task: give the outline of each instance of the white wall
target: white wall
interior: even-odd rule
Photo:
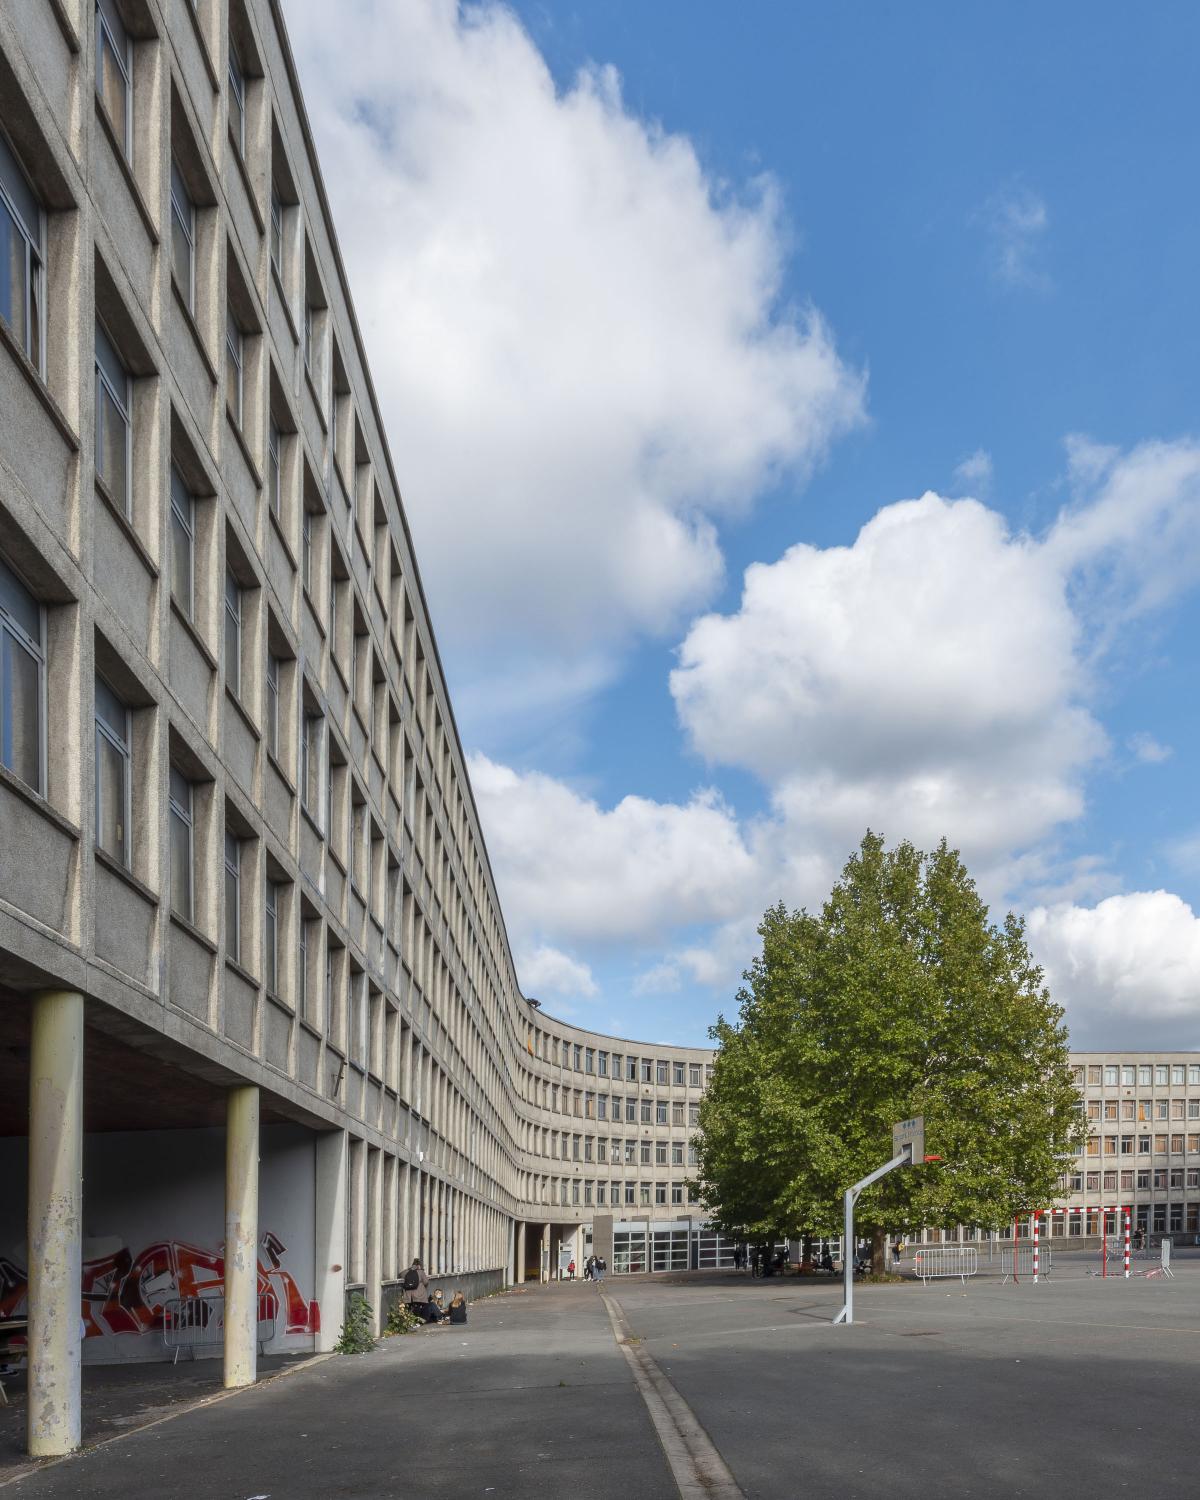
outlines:
[[[221,1288],[224,1223],[224,1132],[223,1128],[84,1135],[83,1227],[85,1363],[168,1358],[159,1326],[165,1300]],[[314,1345],[314,1299],[315,1137],[300,1126],[266,1125],[261,1131],[259,1249],[260,1292],[274,1292],[278,1305],[277,1337],[266,1345],[267,1353],[310,1348]],[[25,1220],[27,1142],[22,1138],[0,1139],[0,1174],[7,1187],[0,1203],[0,1314],[23,1310],[26,1257]],[[327,1309],[336,1326],[342,1315],[341,1306]]]

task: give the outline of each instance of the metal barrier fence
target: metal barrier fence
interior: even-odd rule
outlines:
[[[1019,1281],[1023,1278],[1032,1280],[1034,1273],[1034,1262],[1035,1248],[1032,1244],[1007,1250],[999,1259],[1004,1268],[1002,1285],[1010,1280]],[[1043,1242],[1038,1247],[1038,1277],[1049,1279],[1052,1267],[1052,1254],[1051,1247]]]
[[[932,1279],[958,1277],[965,1282],[966,1277],[976,1275],[978,1271],[978,1250],[972,1246],[942,1246],[917,1249],[914,1256],[914,1272],[924,1282]]]
[[[225,1342],[224,1294],[215,1293],[202,1296],[168,1299],[163,1305],[162,1334],[165,1348],[173,1353],[173,1363],[177,1363],[180,1353],[187,1352],[194,1360],[196,1348],[219,1347]],[[257,1313],[257,1339],[260,1354],[265,1352],[265,1344],[275,1338],[278,1315],[278,1298],[272,1290],[259,1294]]]

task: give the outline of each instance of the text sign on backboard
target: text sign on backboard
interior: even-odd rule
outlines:
[[[893,1156],[899,1155],[907,1147],[911,1148],[910,1159],[912,1164],[923,1164],[925,1153],[924,1128],[923,1115],[896,1123],[893,1127]]]

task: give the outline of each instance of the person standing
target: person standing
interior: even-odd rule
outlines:
[[[593,1266],[593,1281],[597,1283],[601,1283],[603,1279],[603,1274],[607,1268],[606,1263],[603,1257],[596,1257]]]
[[[571,1281],[575,1280],[576,1264],[574,1258],[571,1258],[568,1264],[567,1271],[567,1279]]]

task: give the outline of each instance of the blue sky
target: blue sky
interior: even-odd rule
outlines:
[[[338,39],[326,36],[317,0],[295,0],[287,9],[324,166],[523,982],[553,1012],[648,1039],[701,1041],[717,1010],[729,1010],[766,901],[815,905],[868,822],[889,837],[959,844],[990,902],[1029,912],[1033,942],[1080,1045],[1200,1046],[1200,811],[1195,786],[1200,488],[1196,381],[1200,212],[1195,192],[1200,15],[1194,8],[728,5],[394,6],[351,0]]]

